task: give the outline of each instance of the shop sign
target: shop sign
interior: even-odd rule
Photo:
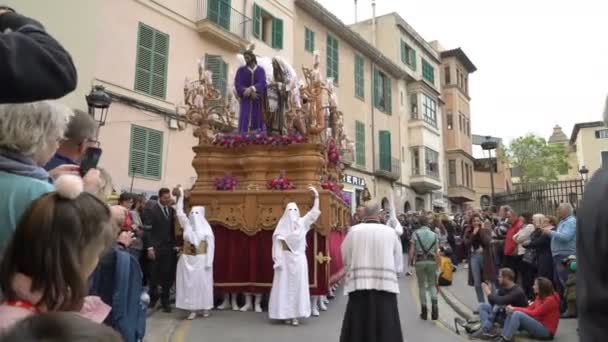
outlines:
[[[343,177],[343,183],[345,183],[360,187],[365,187],[366,185],[365,180],[362,178],[350,175],[345,174]]]

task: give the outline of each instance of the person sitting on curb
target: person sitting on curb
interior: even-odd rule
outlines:
[[[499,270],[498,279],[499,289],[493,294],[492,286],[487,283],[483,283],[482,286],[484,293],[487,297],[489,303],[481,303],[479,306],[479,313],[481,325],[481,329],[471,335],[472,338],[486,339],[489,340],[495,338],[497,334],[493,328],[495,323],[501,324],[504,317],[504,310],[505,306],[527,307],[527,298],[522,288],[514,282],[515,274],[510,268],[503,268]]]
[[[501,335],[497,337],[494,341],[501,342],[512,342],[515,334],[520,330],[527,331],[532,339],[553,340],[558,327],[560,316],[560,298],[558,293],[554,290],[552,282],[548,279],[543,277],[538,277],[534,283],[533,290],[537,296],[534,302],[527,307],[515,307],[510,305],[505,308],[508,315],[505,321],[503,330]]]

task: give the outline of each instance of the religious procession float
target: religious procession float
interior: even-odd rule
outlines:
[[[211,225],[215,236],[214,282],[216,294],[241,293],[265,294],[271,290],[273,276],[272,241],[273,232],[288,202],[297,202],[301,213],[306,213],[312,206],[314,199],[307,187],[312,186],[319,190],[321,215],[307,236],[310,291],[312,295],[326,295],[330,286],[342,279],[343,273],[339,251],[345,228],[350,224],[350,204],[342,192],[343,165],[341,155],[352,152],[352,143],[345,134],[342,115],[338,108],[332,81],[322,79],[319,67],[319,55],[315,53],[312,68],[303,67],[301,78],[293,67],[279,57],[271,58],[256,56],[250,46],[240,57],[243,65],[236,72],[233,86],[225,96],[213,86],[213,75],[199,64],[198,79],[185,81],[184,100],[187,109],[186,120],[195,126],[194,136],[199,139],[192,164],[197,174],[197,179],[187,198],[189,206],[200,205],[206,207],[206,218]]]

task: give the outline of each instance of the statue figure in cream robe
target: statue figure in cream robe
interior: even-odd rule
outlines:
[[[213,307],[214,303],[213,286],[214,233],[205,218],[205,208],[201,206],[193,206],[188,217],[184,210],[184,198],[183,189],[179,187],[180,195],[175,206],[177,218],[184,231],[184,249],[177,266],[176,293],[176,308],[190,311],[189,320],[194,319],[201,310],[203,317],[209,317],[209,312]]]
[[[269,315],[270,319],[284,320],[288,324],[295,326],[299,324],[298,318],[311,316],[311,307],[309,287],[308,266],[306,255],[306,236],[312,225],[318,218],[321,213],[319,209],[319,197],[316,189],[309,187],[310,191],[314,193],[315,197],[312,209],[305,215],[301,217],[296,203],[289,203],[275,230],[273,237],[272,255],[274,263],[274,275],[269,304]]]

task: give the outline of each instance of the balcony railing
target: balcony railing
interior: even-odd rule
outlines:
[[[197,22],[210,22],[222,29],[246,41],[250,41],[252,30],[252,19],[233,8],[227,3],[222,0],[197,0]]]
[[[412,170],[412,176],[428,176],[433,178],[438,179],[440,178],[439,171],[429,167],[426,167],[426,170],[422,168],[418,167],[413,167]]]
[[[401,175],[401,161],[396,158],[380,158],[376,160],[375,174],[380,177],[384,177],[393,180],[398,180]]]
[[[433,120],[433,118],[429,116],[424,115],[416,112],[411,112],[411,120],[416,121],[421,120],[423,121],[432,127],[437,128],[438,128],[437,119]]]

